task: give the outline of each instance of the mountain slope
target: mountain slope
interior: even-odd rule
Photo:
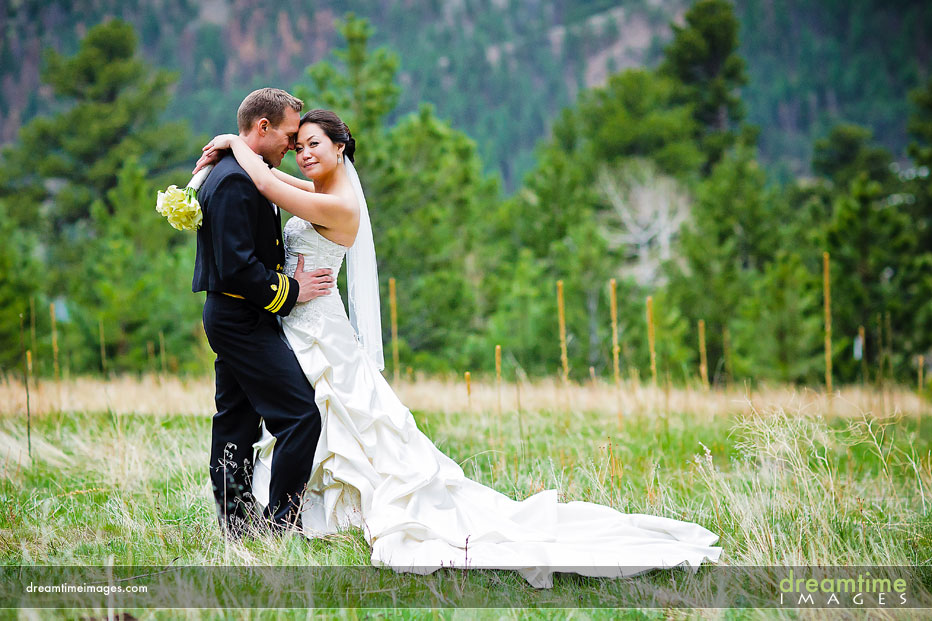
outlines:
[[[576,1],[458,0],[355,0],[326,4],[297,0],[162,0],[151,2],[136,0],[11,0],[0,9],[0,85],[0,142],[12,141],[23,121],[62,105],[50,100],[39,79],[43,47],[70,53],[90,26],[114,16],[135,24],[143,53],[153,64],[178,70],[180,79],[171,115],[187,118],[205,134],[231,130],[236,106],[247,91],[266,84],[289,87],[302,78],[304,67],[326,58],[340,42],[334,24],[347,10],[368,18],[376,26],[375,45],[387,45],[401,56],[399,115],[411,111],[425,101],[476,140],[488,167],[501,171],[508,188],[514,188],[533,161],[533,148],[561,107],[571,104],[580,88],[603,84],[608,75],[628,67],[655,64],[670,34],[669,21],[679,19],[688,4],[683,0]],[[764,158],[789,174],[808,171],[811,141],[840,119],[872,126],[881,142],[900,155],[905,145],[906,92],[928,75],[930,46],[924,35],[932,31],[932,8],[921,2],[884,3],[877,0],[738,0],[735,8],[742,25],[742,52],[748,60],[749,83],[742,93],[748,105],[748,121],[762,126],[761,143]]]

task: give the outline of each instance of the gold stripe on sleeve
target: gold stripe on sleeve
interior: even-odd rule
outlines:
[[[280,289],[279,293],[281,294],[280,298],[277,304],[272,312],[277,313],[283,306],[288,297],[288,294],[290,286],[290,282],[288,277],[282,274],[279,274],[281,281]]]
[[[274,313],[277,312],[276,305],[280,304],[280,300],[282,299],[282,274],[278,273],[277,274],[279,282],[278,285],[278,290],[275,296],[270,304],[265,307],[264,309]]]
[[[286,278],[282,273],[278,273],[279,283],[279,289],[277,298],[274,300],[273,311],[277,313],[283,305],[287,292],[287,282]]]

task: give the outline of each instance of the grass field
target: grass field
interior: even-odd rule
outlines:
[[[774,388],[752,392],[654,388],[627,383],[620,388],[599,382],[567,386],[549,380],[519,385],[476,382],[470,397],[461,383],[422,378],[396,387],[423,431],[471,477],[519,500],[543,489],[558,489],[562,500],[583,500],[610,505],[622,512],[646,513],[694,521],[720,534],[724,565],[928,565],[932,559],[932,486],[932,422],[922,420],[930,408],[905,388],[880,392],[847,387],[830,398],[815,391]],[[0,555],[3,565],[368,565],[368,550],[361,532],[351,531],[310,543],[295,537],[225,541],[216,528],[206,470],[213,388],[210,378],[194,380],[148,377],[44,383],[30,387],[31,459],[27,453],[26,403],[22,383],[0,384]],[[537,591],[512,571],[438,572],[433,581],[374,569],[396,606],[468,606],[467,591],[491,590],[520,606],[533,607],[564,598],[585,605],[637,601],[635,590],[669,588],[669,571],[616,581],[557,574],[553,590]],[[617,610],[489,610],[470,612],[483,618],[615,618]],[[331,618],[448,618],[466,614],[450,609],[331,610]],[[670,608],[627,612],[638,619],[686,615],[741,617],[806,616],[805,611],[677,611]],[[230,614],[217,611],[132,609],[138,618],[224,618]],[[235,608],[257,594],[228,593],[219,605]],[[341,599],[335,582],[332,601],[318,601],[321,608],[360,603]],[[14,617],[45,618],[49,611],[6,611]],[[676,578],[684,598],[697,587],[684,576]],[[69,618],[94,617],[91,610],[54,612]],[[244,610],[232,617],[270,618],[259,610]],[[306,618],[307,610],[291,610],[288,618]],[[896,619],[910,616],[881,610],[879,615]],[[438,593],[437,583],[455,587]]]

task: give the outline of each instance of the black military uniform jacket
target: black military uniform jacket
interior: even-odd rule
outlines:
[[[192,287],[193,292],[210,291],[241,297],[264,310],[283,316],[287,316],[297,301],[299,287],[296,281],[282,273],[285,257],[281,231],[281,219],[277,209],[259,193],[250,178],[230,153],[217,163],[198,193],[198,198],[203,211],[203,222],[197,233],[197,252]]]

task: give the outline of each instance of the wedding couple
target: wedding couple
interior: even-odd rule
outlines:
[[[535,587],[551,587],[554,570],[614,578],[683,564],[696,571],[703,561],[718,561],[717,535],[696,524],[645,514],[623,514],[609,507],[585,502],[558,503],[556,490],[545,490],[519,502],[467,478],[458,464],[434,447],[384,379],[377,269],[367,204],[353,163],[356,144],[347,126],[331,111],[313,110],[300,117],[303,103],[282,90],[267,88],[248,94],[238,110],[239,135],[218,135],[206,147],[196,169],[215,163],[199,194],[204,217],[198,236],[193,291],[207,291],[203,315],[205,331],[216,357],[216,414],[213,419],[210,472],[221,525],[235,536],[256,518],[276,529],[299,529],[309,538],[357,525],[371,546],[371,564],[424,574],[442,567],[516,569]],[[275,170],[287,152],[293,149],[305,181]],[[349,317],[333,284],[346,257]],[[278,206],[293,215],[282,231]]]

